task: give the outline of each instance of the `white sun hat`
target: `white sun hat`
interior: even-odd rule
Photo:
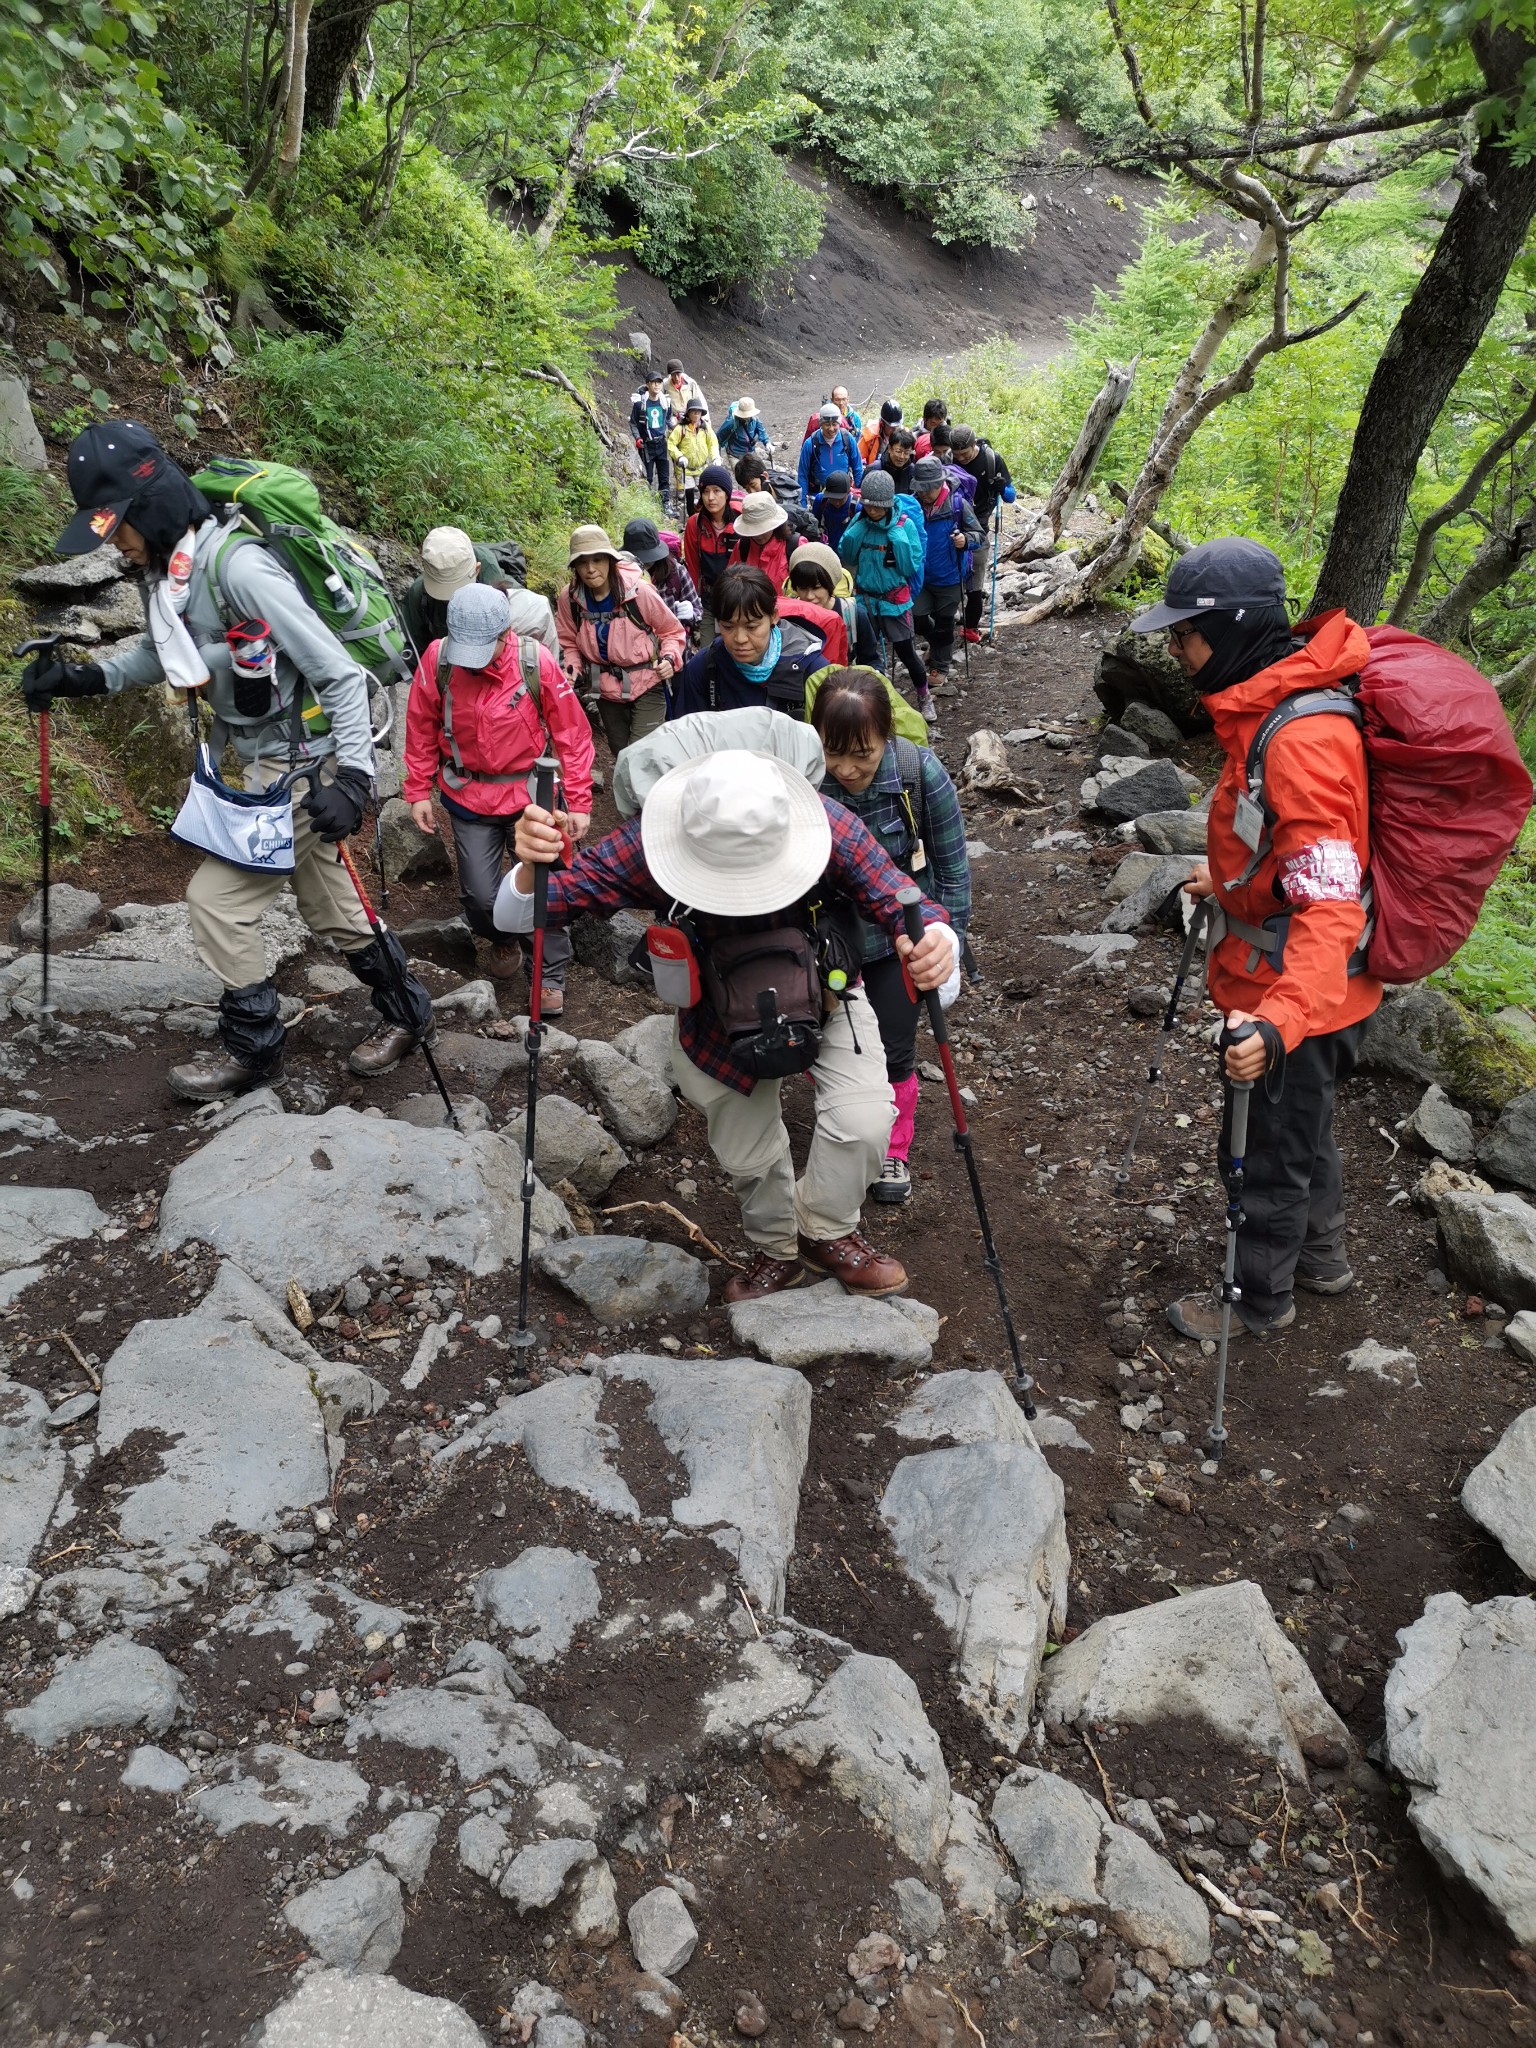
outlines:
[[[733,410],[737,417],[747,419],[758,417],[759,410],[754,400],[749,396],[744,396],[736,401]]]
[[[663,890],[689,908],[718,916],[749,916],[777,910],[799,901],[824,873],[831,853],[831,827],[820,797],[800,772],[769,756],[727,749],[680,764],[656,781],[641,811],[642,846],[651,875]]]

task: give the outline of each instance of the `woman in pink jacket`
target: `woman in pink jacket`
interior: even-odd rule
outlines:
[[[599,715],[613,754],[659,727],[666,715],[665,687],[681,667],[686,654],[686,632],[641,566],[622,557],[601,525],[584,525],[573,530],[570,546],[571,582],[558,596],[555,623],[566,673],[574,684],[584,673],[597,689]]]
[[[403,794],[421,831],[435,832],[434,789],[452,820],[461,902],[471,930],[490,942],[483,969],[498,981],[513,976],[520,944],[526,957],[532,947],[527,938],[515,943],[499,932],[490,914],[517,819],[529,800],[528,775],[536,759],[552,750],[559,758],[572,835],[579,840],[588,827],[592,805],[593,736],[587,719],[567,677],[547,649],[510,631],[511,607],[503,591],[476,581],[454,592],[448,603],[448,635],[425,649],[408,695]],[[543,999],[544,1015],[561,1015],[571,944],[568,934],[551,930],[546,936]]]

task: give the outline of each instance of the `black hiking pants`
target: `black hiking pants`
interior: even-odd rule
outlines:
[[[1255,1083],[1250,1096],[1243,1207],[1246,1220],[1238,1235],[1237,1274],[1246,1320],[1267,1321],[1290,1306],[1297,1267],[1316,1278],[1334,1278],[1347,1270],[1342,1159],[1332,1130],[1336,1088],[1355,1068],[1366,1027],[1364,1021],[1307,1039],[1286,1058],[1277,1101],[1270,1101],[1264,1078]],[[1230,1172],[1231,1087],[1227,1087],[1218,1159],[1224,1179]],[[1279,1073],[1267,1077],[1271,1089],[1280,1078]]]
[[[892,954],[863,963],[862,976],[863,987],[879,1024],[888,1078],[894,1084],[910,1077],[915,1070],[917,1034],[922,1009],[909,993],[899,956]]]
[[[952,585],[926,585],[916,596],[913,617],[916,630],[926,632],[929,646],[928,661],[932,673],[941,679],[946,676],[953,660],[957,622],[964,593],[961,585],[957,582]]]
[[[912,609],[908,609],[898,615],[880,617],[879,625],[882,636],[889,647],[892,658],[890,665],[894,679],[894,661],[899,659],[908,672],[914,688],[920,695],[928,690],[928,670],[917,649],[914,635]]]
[[[519,812],[501,816],[482,816],[470,819],[457,810],[451,814],[461,903],[467,924],[477,936],[507,944],[508,936],[495,925],[492,910],[506,864],[512,861],[514,832]],[[573,943],[567,930],[550,928],[545,933],[544,975],[551,987],[564,988]],[[531,960],[532,940],[524,934],[517,940],[526,961]]]
[[[666,440],[646,440],[641,445],[641,457],[647,482],[665,502],[670,480],[670,460]]]

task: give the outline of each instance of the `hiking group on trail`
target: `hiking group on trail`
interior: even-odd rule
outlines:
[[[215,1049],[170,1069],[170,1087],[191,1100],[218,1100],[281,1076],[285,1027],[261,942],[261,915],[290,881],[302,916],[369,990],[379,1025],[349,1056],[355,1074],[381,1076],[420,1047],[436,1079],[432,1001],[394,936],[378,923],[347,849],[374,793],[377,700],[405,683],[402,796],[422,834],[451,831],[463,914],[494,980],[530,973],[530,1090],[543,1020],[563,1011],[573,919],[640,909],[653,919],[633,959],[675,1017],[671,1073],[735,1190],[752,1259],[725,1290],[733,1301],[775,1294],[818,1272],[874,1298],[903,1290],[906,1271],[862,1233],[862,1205],[911,1199],[919,1021],[927,1005],[1023,1399],[1027,1391],[942,1020],[959,987],[972,899],[965,830],[955,787],[930,742],[956,654],[980,640],[1011,477],[1003,455],[932,399],[914,435],[893,398],[866,425],[838,386],[807,422],[795,470],[780,469],[753,399],[735,400],[718,435],[700,387],[675,360],[634,395],[632,433],[661,517],[575,527],[553,605],[528,587],[522,549],[434,527],[398,608],[369,553],[325,517],[310,479],[279,464],[221,458],[189,478],[137,422],[99,422],[72,443],[66,472],[78,510],[57,545],[66,554],[112,544],[142,575],[149,630],[128,649],[73,663],[45,643],[22,677],[29,708],[167,683],[183,694],[197,743],[195,773],[173,833],[205,854],[186,892],[196,952],[222,983]],[[1295,1321],[1294,1288],[1335,1296],[1352,1286],[1334,1105],[1386,980],[1426,974],[1461,943],[1530,806],[1531,786],[1492,688],[1459,658],[1394,628],[1363,628],[1338,612],[1292,626],[1280,562],[1259,543],[1230,537],[1187,550],[1136,630],[1160,633],[1198,693],[1226,758],[1210,804],[1206,853],[1184,885],[1206,923],[1208,993],[1221,1014],[1229,1266],[1218,1288],[1168,1305],[1177,1332],[1220,1347],[1217,1419],[1230,1335],[1275,1336]],[[797,1180],[780,1103],[783,1081],[804,1072],[814,1084],[814,1131]],[[596,732],[613,754],[618,829],[593,839]],[[240,762],[243,789],[221,778],[226,745]],[[523,1196],[531,1201],[533,1101]]]

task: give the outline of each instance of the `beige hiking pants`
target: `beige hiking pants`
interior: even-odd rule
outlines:
[[[302,804],[303,785],[294,807],[295,868],[291,876],[250,871],[209,856],[194,873],[186,894],[194,943],[202,962],[232,990],[266,980],[267,970],[260,926],[263,915],[290,880],[300,913],[317,938],[332,940],[342,951],[356,951],[371,942],[372,933],[337,849],[318,840]],[[262,791],[286,772],[286,763],[259,761],[246,770],[244,787],[253,792]],[[321,771],[324,781],[331,780],[334,770],[328,766]]]
[[[797,1232],[814,1241],[840,1237],[857,1228],[866,1191],[879,1174],[896,1111],[878,1024],[862,989],[855,988],[827,1022],[819,1057],[809,1074],[815,1088],[815,1126],[801,1179],[795,1182],[788,1132],[781,1116],[780,1081],[761,1081],[747,1096],[705,1074],[686,1057],[674,1032],[673,1071],[683,1097],[704,1113],[714,1156],[730,1176],[741,1207],[744,1232],[752,1246],[777,1258],[796,1257]]]

